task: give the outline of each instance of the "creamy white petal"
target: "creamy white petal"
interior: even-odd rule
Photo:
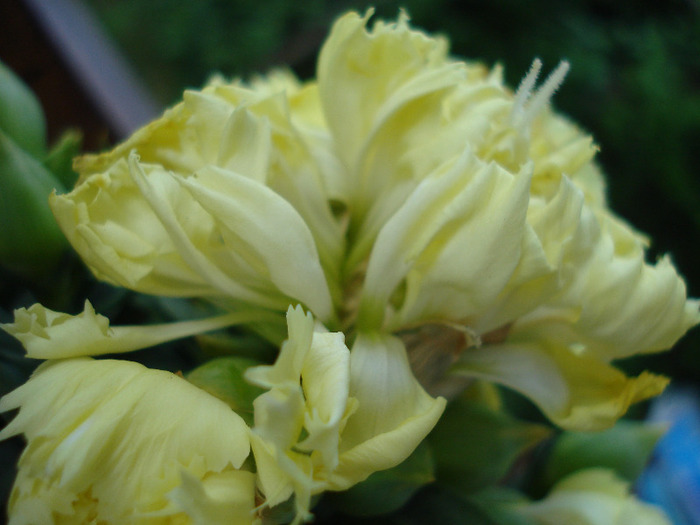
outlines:
[[[203,208],[215,218],[226,247],[248,262],[256,271],[284,294],[307,305],[318,318],[327,322],[331,317],[333,309],[325,276],[321,267],[313,236],[302,218],[288,202],[265,186],[231,172],[214,168],[204,168],[191,177],[177,180]],[[260,220],[260,212],[264,213],[265,221]]]
[[[358,322],[359,328],[380,328],[386,306],[399,283],[405,278],[405,300],[397,305],[397,319],[391,319],[389,325],[393,328],[418,322],[444,319],[461,320],[489,306],[501,293],[517,267],[522,248],[528,199],[529,177],[527,171],[514,176],[493,164],[485,165],[467,151],[457,162],[436,172],[420,184],[405,203],[382,229],[377,239],[369,262]]]
[[[20,407],[19,413],[0,434],[0,440],[22,432],[29,443],[19,462],[19,474],[10,505],[12,514],[15,505],[30,501],[50,514],[56,512],[70,515],[82,508],[92,509],[102,521],[116,523],[133,523],[153,513],[176,515],[182,510],[173,507],[166,495],[180,484],[183,469],[201,480],[206,475],[240,467],[250,451],[247,427],[241,418],[224,403],[170,372],[148,369],[136,363],[110,360],[69,359],[48,362],[38,368],[29,381],[0,400],[0,412]]]
[[[460,64],[447,60],[446,40],[432,38],[407,26],[407,15],[402,14],[396,23],[390,24],[377,21],[370,32],[365,27],[373,11],[369,10],[363,18],[356,13],[348,13],[336,21],[320,53],[318,68],[319,89],[325,118],[337,144],[343,146],[336,151],[351,177],[346,188],[347,194],[363,193],[365,181],[352,180],[362,158],[362,151],[371,141],[373,135],[397,109],[412,100],[455,84],[463,75]]]
[[[574,473],[557,483],[550,493],[540,501],[516,505],[518,514],[533,519],[545,525],[558,525],[564,523],[570,523],[579,525],[598,525],[602,524],[619,525],[671,525],[670,520],[659,508],[639,500],[630,493],[628,483],[617,477],[613,471],[600,468],[591,468]]]
[[[251,525],[260,523],[253,510],[255,506],[255,474],[251,472],[232,470],[209,474],[202,480],[183,470],[181,484],[168,494],[168,498],[178,507],[182,509],[192,521],[193,525],[228,525],[232,523],[243,525]]]
[[[72,315],[53,311],[39,304],[16,310],[14,322],[0,325],[1,328],[20,341],[27,351],[27,357],[39,359],[56,359],[124,352],[128,352],[237,324],[258,322],[271,317],[270,313],[252,310],[225,314],[219,316],[197,320],[154,325],[110,327],[108,318],[96,313],[90,302],[86,301],[83,312],[77,315]]]
[[[667,384],[668,379],[645,372],[635,378],[630,378],[607,363],[585,355],[579,355],[557,340],[549,341],[546,336],[536,333],[516,333],[511,333],[506,343],[490,345],[466,350],[452,370],[456,374],[496,382],[518,391],[538,406],[554,423],[565,428],[581,430],[598,430],[610,427],[626,412],[630,405],[661,393]]]
[[[330,478],[333,490],[343,490],[363,480],[373,472],[393,467],[406,459],[431,430],[443,412],[446,402],[443,398],[433,398],[427,394],[413,376],[408,361],[403,343],[390,335],[359,333],[353,346],[350,359],[351,363],[350,395],[357,400],[357,410],[349,417],[342,434],[339,465]]]

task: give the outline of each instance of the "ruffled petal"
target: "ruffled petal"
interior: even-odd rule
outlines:
[[[377,20],[370,32],[365,28],[372,13],[370,9],[363,17],[352,11],[336,21],[320,53],[318,68],[319,91],[326,121],[336,143],[343,146],[336,152],[349,173],[343,193],[348,196],[360,194],[369,199],[376,197],[377,181],[369,177],[356,180],[358,168],[364,159],[375,134],[398,109],[417,99],[450,87],[464,77],[462,65],[447,59],[447,42],[443,39],[430,37],[409,27],[407,15],[401,14],[397,22],[389,24]],[[365,206],[363,202],[356,202],[351,196],[350,201],[356,206]]]
[[[126,159],[122,158],[110,167],[109,171],[88,177],[70,193],[63,195],[53,194],[50,198],[51,208],[62,230],[72,245],[94,274],[100,279],[144,293],[169,296],[215,296],[223,293],[213,287],[182,258],[170,235],[132,180]],[[212,222],[196,208],[191,200],[178,199],[177,206],[179,211],[190,218],[192,227],[204,237],[211,231]]]
[[[244,525],[260,524],[260,520],[255,515],[253,510],[255,506],[255,474],[247,471],[228,470],[221,473],[208,474],[203,480],[196,477],[187,471],[182,471],[182,483],[168,494],[168,498],[178,507],[182,509],[192,521],[193,525],[227,525],[233,523]]]
[[[0,325],[1,328],[20,341],[27,351],[27,357],[39,359],[54,359],[128,352],[144,348],[241,323],[258,322],[270,316],[269,312],[252,311],[237,312],[199,320],[156,325],[110,327],[108,318],[96,313],[90,302],[86,300],[83,312],[77,315],[72,315],[53,311],[39,304],[16,310],[14,322]]]
[[[369,262],[358,322],[360,329],[375,329],[381,327],[384,311],[398,285],[405,279],[404,300],[395,307],[398,311],[396,318],[389,321],[389,329],[421,322],[449,319],[463,320],[487,308],[504,290],[519,263],[527,229],[525,221],[529,194],[529,174],[524,172],[514,176],[493,164],[486,165],[467,152],[458,161],[439,170],[420,184],[405,203],[382,229],[375,243]],[[542,273],[549,270],[545,264]]]
[[[661,393],[668,383],[668,379],[645,372],[635,378],[629,378],[612,366],[587,355],[578,355],[561,343],[548,340],[543,333],[520,333],[516,332],[510,335],[506,343],[470,349],[464,352],[453,369],[456,374],[489,380],[509,387],[521,393],[538,406],[548,418],[561,427],[578,430],[600,430],[612,426],[627,410],[630,405]]]
[[[30,502],[47,515],[68,514],[88,509],[107,523],[131,523],[155,513],[162,515],[179,515],[183,510],[175,507],[166,495],[180,485],[183,470],[198,479],[240,467],[250,451],[247,425],[226,404],[171,373],[147,368],[132,362],[106,360],[70,359],[49,362],[39,367],[29,381],[0,400],[0,412],[20,407],[19,413],[0,434],[0,440],[23,432],[29,442],[19,462],[19,473],[9,508],[13,515]]]
[[[350,358],[351,364],[350,395],[357,400],[357,410],[349,417],[342,436],[338,468],[332,473],[330,486],[334,490],[343,490],[365,479],[373,472],[393,467],[406,459],[431,430],[443,412],[446,402],[444,398],[433,398],[425,392],[412,374],[403,344],[399,339],[388,335],[359,333],[352,349]]]

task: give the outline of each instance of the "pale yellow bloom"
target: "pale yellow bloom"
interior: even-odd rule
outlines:
[[[597,147],[575,125],[552,112],[548,104],[570,67],[563,62],[538,86],[541,64],[537,59],[515,93],[503,84],[501,71],[449,57],[447,41],[410,28],[405,13],[392,23],[378,21],[368,30],[371,12],[346,14],[336,22],[320,53],[316,80],[302,84],[289,72],[275,72],[247,83],[216,78],[111,151],[78,159],[79,182],[69,194],[51,196],[51,208],[68,239],[97,278],[144,293],[207,299],[231,313],[204,320],[149,327],[113,327],[88,304],[82,314],[71,316],[36,306],[16,312],[15,322],[3,327],[22,341],[31,357],[53,359],[132,350],[236,323],[263,321],[275,326],[292,303],[302,306],[288,311],[289,336],[275,365],[250,369],[248,379],[268,390],[255,401],[255,426],[249,430],[228,407],[173,375],[113,361],[66,360],[46,365],[23,387],[3,399],[1,408],[23,407],[1,438],[23,431],[29,440],[11,503],[14,520],[42,522],[56,515],[125,523],[252,521],[254,483],[270,507],[295,496],[297,520],[308,519],[311,496],[327,490],[342,490],[404,460],[437,422],[449,395],[473,378],[484,378],[524,393],[555,423],[568,428],[597,429],[612,425],[632,403],[660,393],[667,380],[648,373],[630,379],[614,367],[614,359],[667,349],[700,319],[697,302],[687,299],[685,285],[667,257],[652,265],[645,262],[646,239],[607,209],[603,177],[594,160]],[[240,469],[251,441],[257,475]],[[552,493],[550,503],[570,494]]]
[[[628,483],[620,479],[611,471],[604,469],[589,469],[574,473],[559,482],[545,498],[537,502],[519,505],[516,512],[531,519],[536,523],[544,525],[596,525],[600,524],[619,525],[671,525],[670,521],[660,509],[639,500],[630,494]]]
[[[169,372],[148,369],[136,363],[110,360],[96,361],[84,358],[52,361],[43,364],[26,383],[0,400],[0,412],[20,407],[19,413],[0,434],[0,440],[22,432],[29,442],[19,461],[19,469],[9,504],[10,524],[68,523],[133,524],[172,524],[254,523],[255,475],[240,469],[250,450],[247,427],[241,418],[224,403]]]
[[[182,102],[108,153],[79,158],[80,181],[72,193],[52,196],[51,207],[71,243],[98,278],[145,293],[206,298],[232,311],[263,307],[279,314],[298,302],[329,330],[346,334],[351,346],[348,398],[336,392],[345,405],[332,403],[307,422],[309,398],[299,392],[299,367],[287,369],[285,379],[268,380],[270,391],[258,403],[260,414],[282,411],[293,415],[288,421],[256,425],[257,446],[272,458],[268,464],[285,472],[261,482],[271,502],[295,493],[304,502],[312,493],[359,480],[360,463],[368,473],[382,464],[371,451],[376,436],[399,436],[390,448],[419,442],[429,429],[423,416],[441,405],[420,388],[408,371],[407,353],[430,394],[448,393],[440,379],[449,371],[468,378],[482,377],[515,388],[533,400],[555,423],[569,428],[594,429],[612,425],[632,403],[660,393],[667,380],[649,373],[630,379],[613,367],[614,359],[667,349],[700,319],[697,302],[687,300],[685,285],[667,257],[652,265],[645,262],[646,239],[609,211],[592,140],[548,107],[569,66],[563,62],[538,86],[541,63],[537,60],[515,93],[503,84],[501,70],[450,58],[446,41],[412,29],[403,13],[395,23],[377,22],[368,30],[368,14],[347,13],[336,22],[320,54],[317,80],[302,84],[290,73],[274,73],[247,83],[215,79],[200,91],[186,91]],[[311,454],[287,455],[301,428],[319,430]],[[312,336],[312,340],[327,338],[338,363],[343,359],[338,335]],[[313,454],[323,459],[324,486],[314,472]],[[357,400],[356,413],[347,412],[351,397]],[[336,467],[335,440],[341,431]]]
[[[358,337],[351,353],[346,346],[342,333],[333,333],[314,325],[313,317],[299,307],[288,310],[289,338],[284,344],[274,365],[250,368],[246,375],[250,381],[269,390],[255,400],[255,424],[252,430],[251,443],[256,462],[260,487],[266,498],[266,505],[273,506],[285,501],[294,493],[297,512],[296,522],[308,517],[311,496],[327,490],[343,490],[367,478],[371,473],[397,465],[409,455],[436,423],[444,408],[445,399],[432,399],[413,378],[401,342],[394,338],[379,335]]]

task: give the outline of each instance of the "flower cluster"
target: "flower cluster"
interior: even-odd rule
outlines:
[[[313,495],[347,488],[406,459],[434,427],[448,401],[477,378],[504,385],[526,395],[555,425],[591,431],[612,426],[632,403],[660,394],[668,380],[648,373],[629,378],[611,364],[616,359],[668,349],[700,319],[697,302],[687,299],[684,283],[666,256],[654,264],[645,263],[647,239],[609,211],[592,140],[547,105],[569,69],[564,62],[538,87],[538,60],[515,93],[503,84],[500,69],[450,58],[446,41],[412,29],[403,13],[395,23],[377,22],[368,30],[369,13],[344,15],[335,24],[321,51],[316,81],[304,83],[282,70],[246,83],[216,78],[109,152],[76,159],[80,179],[71,193],[51,195],[51,207],[64,234],[98,279],[147,294],[206,299],[224,312],[214,318],[148,327],[113,327],[89,305],[76,317],[36,306],[16,312],[15,322],[3,327],[24,343],[29,356],[48,360],[25,385],[2,400],[0,410],[21,409],[1,438],[23,432],[28,440],[10,505],[16,523],[90,519],[106,523],[244,523],[259,520],[264,511],[294,497],[296,522],[308,518]],[[286,311],[288,335],[274,364],[248,368],[244,378],[264,391],[254,400],[254,423],[249,427],[225,403],[176,376],[124,361],[85,359],[89,356],[127,351],[236,324],[249,324],[270,340],[280,344]],[[526,511],[542,514],[568,497],[563,487],[553,498]]]

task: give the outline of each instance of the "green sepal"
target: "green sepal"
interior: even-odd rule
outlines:
[[[406,460],[397,466],[387,470],[375,472],[364,481],[343,492],[337,493],[328,493],[325,498],[336,508],[346,514],[361,517],[368,517],[384,515],[394,512],[404,506],[411,497],[421,488],[434,481],[434,468],[431,450],[427,443],[423,441]]]
[[[77,130],[68,130],[62,134],[58,141],[51,149],[44,160],[44,165],[61,183],[66,188],[72,188],[77,180],[79,175],[72,169],[73,160],[80,152],[83,138],[82,133]]]
[[[186,375],[186,379],[196,386],[227,403],[234,411],[240,415],[249,426],[253,426],[253,400],[265,391],[264,390],[247,382],[244,377],[245,371],[252,366],[256,366],[261,363],[251,359],[239,357],[225,357],[209,361],[193,370]]]
[[[482,403],[469,400],[465,398],[460,398],[448,404],[444,414],[428,438],[434,452],[438,480],[465,493],[471,493],[497,483],[509,473],[516,459],[529,449],[552,435],[552,430],[546,426],[519,421],[503,411],[496,410]]]
[[[32,91],[0,60],[0,130],[13,140],[19,147],[35,157],[42,158],[46,151],[46,126],[43,111],[36,97]]]
[[[40,276],[56,264],[67,243],[49,207],[48,200],[51,191],[62,186],[42,164],[14,143],[15,142],[0,130],[0,225],[0,264],[14,272],[29,278]]]
[[[636,480],[644,468],[655,445],[666,430],[665,425],[653,425],[640,422],[621,420],[612,428],[599,432],[564,432],[555,442],[540,477],[545,489],[549,488],[562,478],[576,471],[592,467],[604,467],[612,469],[620,476],[631,482]]]

